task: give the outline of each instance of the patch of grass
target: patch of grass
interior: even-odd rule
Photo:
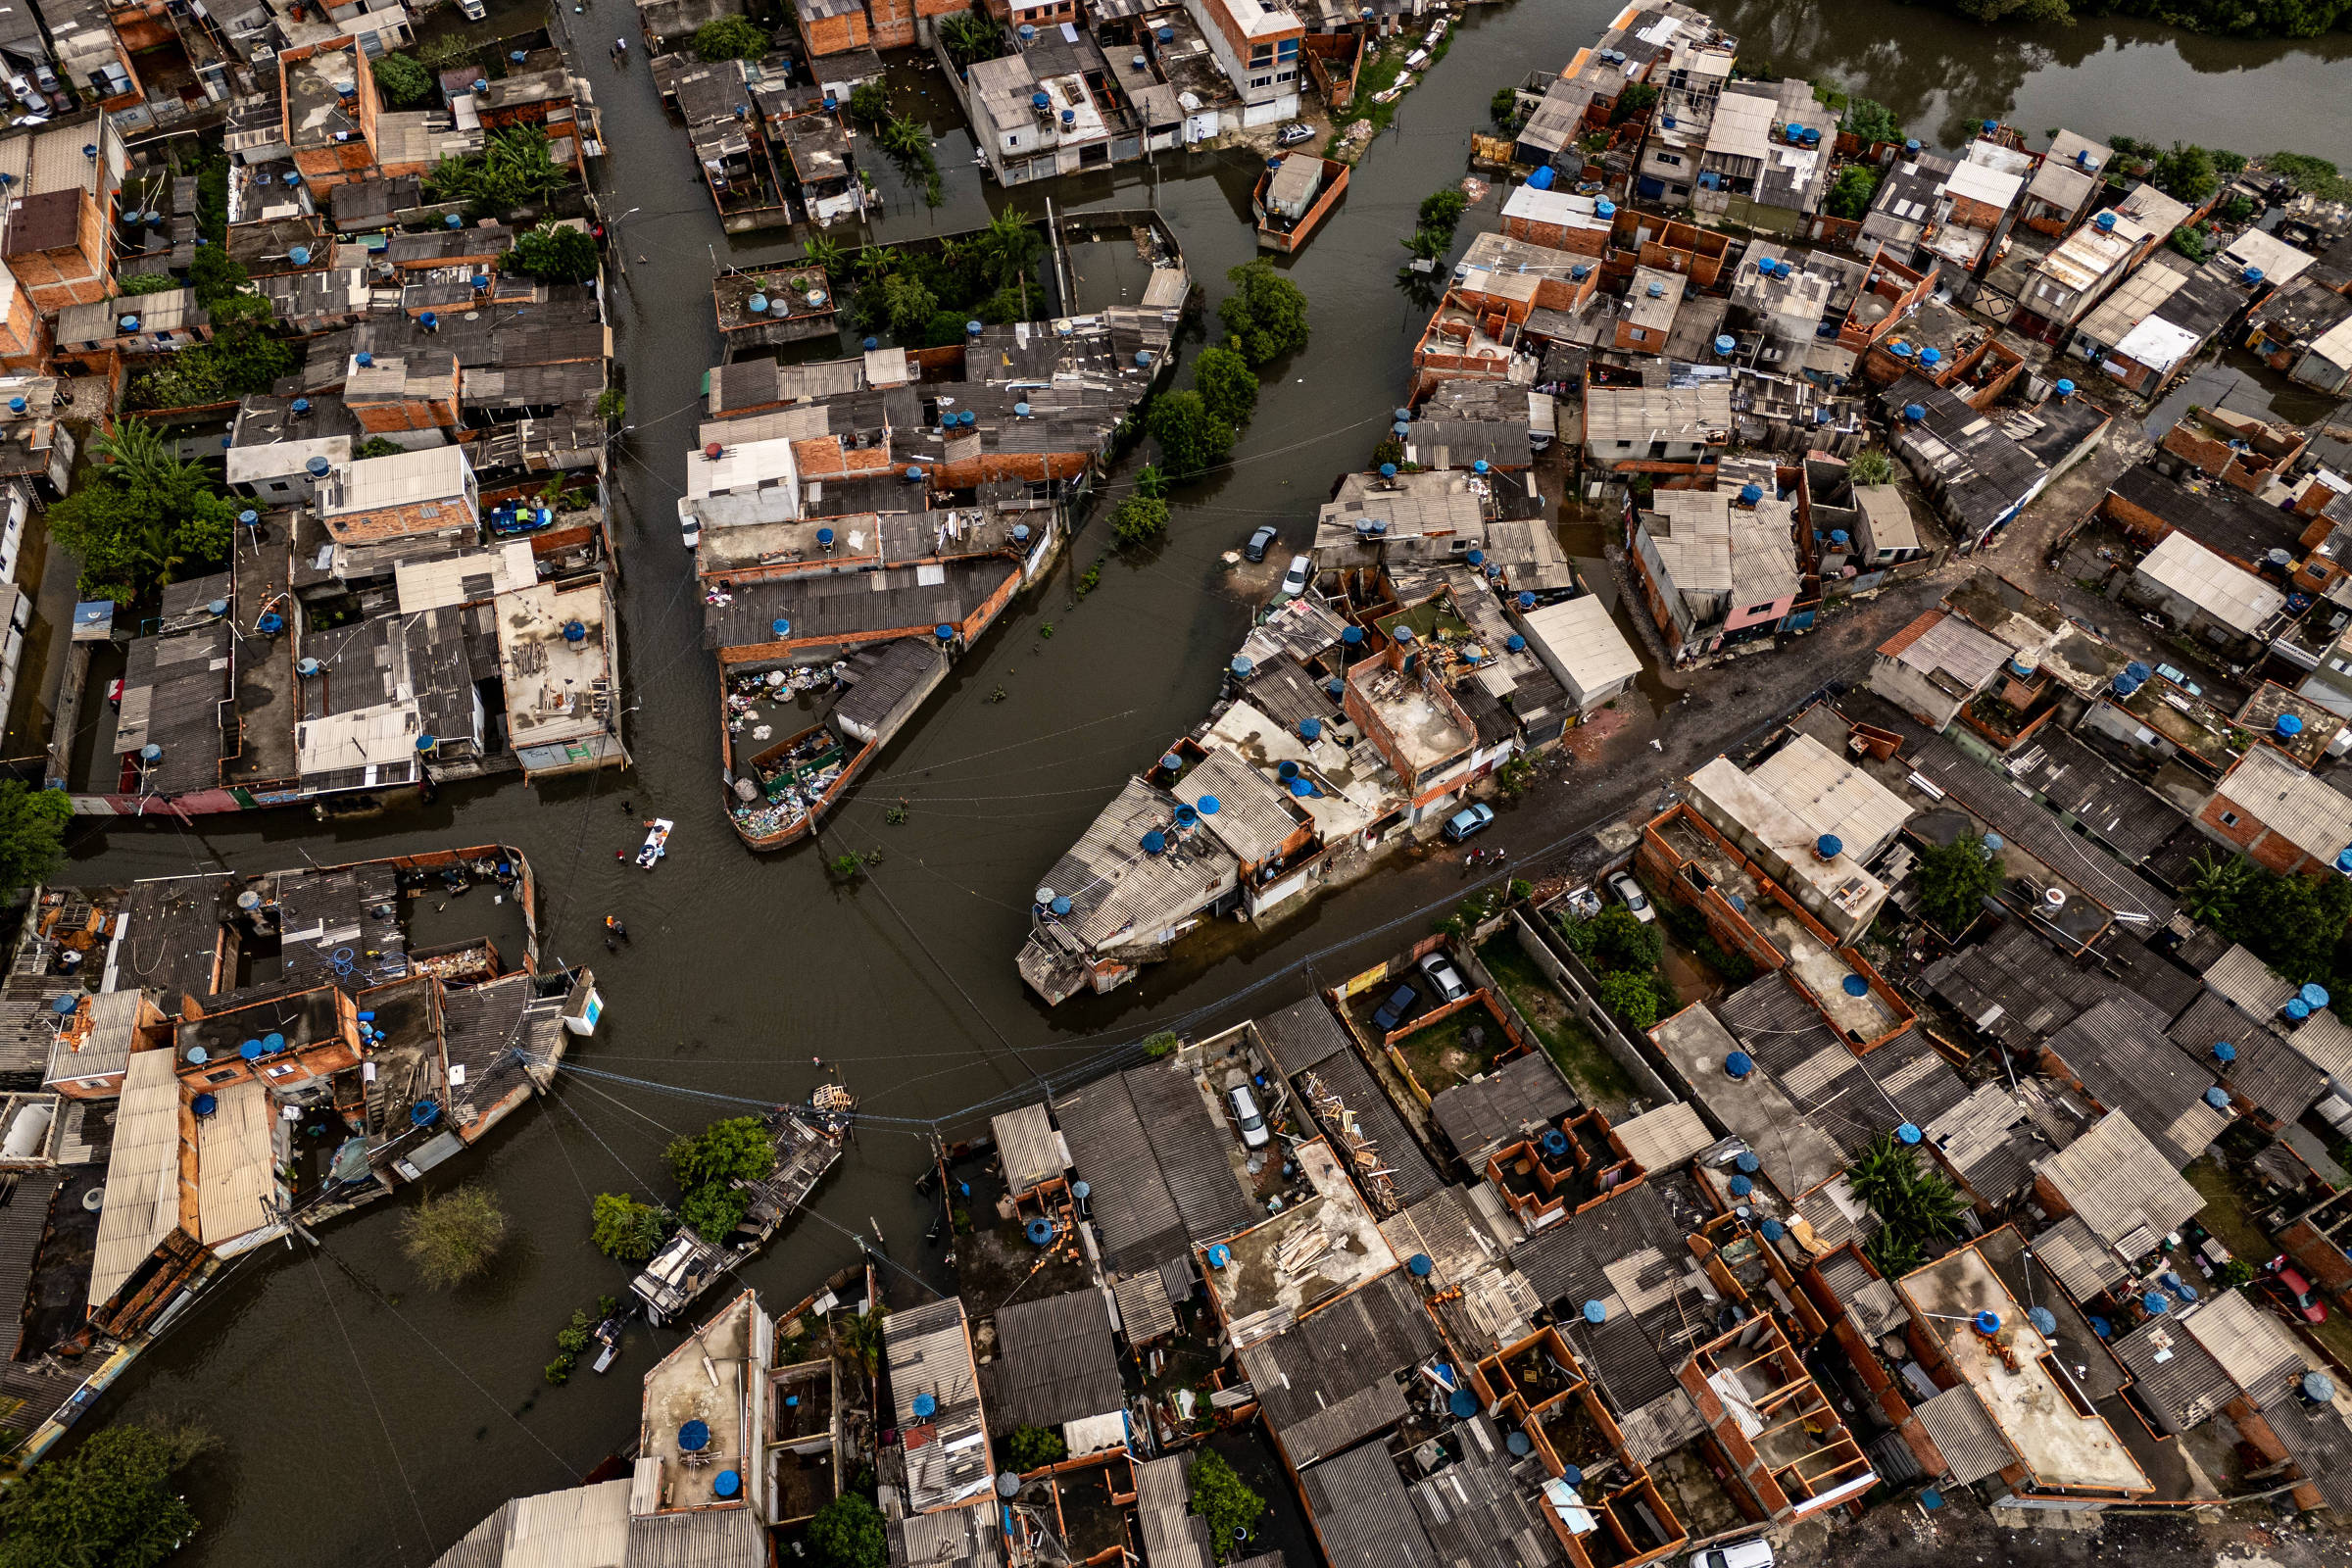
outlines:
[[[1470,1007],[1408,1035],[1396,1044],[1417,1083],[1433,1097],[1489,1069],[1494,1054],[1509,1044],[1500,1027],[1483,1007]],[[1471,1026],[1483,1029],[1483,1039],[1475,1046],[1466,1038]]]
[[[2220,1161],[2209,1153],[2190,1164],[2182,1174],[2207,1201],[2196,1218],[2235,1255],[2258,1267],[2277,1251],[2247,1212],[2235,1183]]]
[[[1622,1066],[1598,1043],[1508,930],[1495,936],[1477,951],[1480,959],[1583,1100],[1615,1117],[1635,1100],[1638,1088]]]

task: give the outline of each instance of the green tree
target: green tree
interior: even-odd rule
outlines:
[[[884,1568],[889,1556],[884,1523],[878,1509],[860,1493],[855,1491],[842,1494],[819,1509],[808,1527],[806,1545],[816,1568]]]
[[[120,296],[132,297],[175,290],[183,285],[169,272],[157,271],[118,277],[117,288]]]
[[[706,63],[739,59],[756,60],[769,51],[770,42],[765,32],[746,17],[732,15],[720,17],[699,27],[693,37],[693,47],[698,57]]]
[[[1928,848],[1919,857],[1916,875],[1922,912],[1936,926],[1955,937],[1975,921],[1984,900],[1999,889],[2004,873],[1997,853],[1990,852],[1980,835],[1964,834],[1950,843]]]
[[[413,57],[400,54],[387,54],[373,60],[371,69],[375,83],[384,101],[394,109],[406,109],[426,99],[435,90],[434,76]]]
[[[2176,141],[2169,150],[2156,156],[2149,172],[2149,180],[2164,192],[2193,205],[2202,202],[2219,187],[2220,177],[2211,153],[2204,147]]]
[[[416,1205],[403,1215],[399,1229],[402,1248],[429,1285],[442,1289],[459,1284],[486,1270],[505,1239],[508,1222],[491,1190],[479,1184],[468,1184],[441,1197],[422,1193]]]
[[[1237,1553],[1237,1532],[1249,1532],[1268,1509],[1264,1499],[1245,1483],[1222,1456],[1211,1450],[1202,1452],[1188,1470],[1191,1511],[1205,1522],[1212,1549],[1220,1562]]]
[[[1490,116],[1494,122],[1499,127],[1509,127],[1517,118],[1518,112],[1516,90],[1508,85],[1495,90],[1490,101]]]
[[[592,1202],[593,1244],[604,1254],[625,1262],[641,1262],[651,1257],[666,1238],[667,1224],[662,1209],[635,1200],[630,1194],[599,1194]]]
[[[844,253],[839,242],[827,235],[820,233],[809,237],[804,248],[804,260],[806,265],[817,268],[827,274],[828,281],[844,272]]]
[[[1032,219],[1010,208],[996,215],[987,226],[972,238],[971,244],[987,281],[999,289],[1024,284],[1045,247]]]
[[[1572,947],[1595,969],[1646,973],[1656,968],[1663,956],[1663,937],[1654,922],[1643,921],[1621,905],[1612,905],[1589,919],[1570,923],[1564,929]]]
[[[1645,115],[1658,101],[1660,95],[1658,87],[1642,82],[1626,85],[1620,92],[1610,114],[1610,124],[1617,125]]]
[[[1159,446],[1164,469],[1174,477],[1189,477],[1224,462],[1237,438],[1233,426],[1210,412],[1200,392],[1186,391],[1161,396],[1152,403],[1149,418],[1149,430]]]
[[[1259,391],[1258,377],[1242,355],[1228,348],[1212,346],[1202,351],[1194,367],[1194,383],[1209,413],[1237,427],[1246,425],[1253,414]]]
[[[2169,247],[2192,262],[2203,262],[2210,253],[2210,246],[2206,235],[2196,228],[2182,226],[2174,228],[2168,240]]]
[[[371,436],[354,450],[354,458],[364,460],[396,455],[406,450],[397,443],[383,436]]]
[[[232,258],[223,246],[208,245],[197,250],[189,268],[189,281],[200,303],[209,309],[241,292],[250,280],[247,270]]]
[[[426,191],[433,202],[464,201],[476,216],[499,215],[545,199],[571,184],[572,171],[552,162],[548,133],[539,125],[521,124],[492,133],[481,154],[442,158],[427,176]]]
[[[52,536],[78,564],[83,597],[134,601],[188,572],[215,569],[226,560],[237,506],[215,488],[207,470],[174,455],[146,420],[125,417],[111,434],[92,439],[90,452],[104,463],[84,469],[71,492],[48,512]]]
[[[887,87],[879,80],[869,80],[858,85],[853,89],[847,106],[849,115],[854,122],[871,126],[883,122],[892,115]]]
[[[876,1371],[884,1346],[886,1314],[879,1306],[861,1314],[854,1314],[844,1319],[837,1333],[844,1348],[848,1350],[869,1377]]]
[[[1852,484],[1859,486],[1876,486],[1890,483],[1895,479],[1894,460],[1886,451],[1874,448],[1857,454],[1849,463],[1848,475]]]
[[[1012,1434],[1009,1445],[1010,1464],[1016,1473],[1026,1474],[1067,1458],[1066,1445],[1058,1432],[1034,1426],[1019,1426]]]
[[[696,1187],[687,1191],[681,1202],[680,1219],[706,1241],[715,1244],[723,1243],[741,1222],[749,1208],[749,1195],[741,1188],[713,1183]]]
[[[1229,270],[1226,276],[1235,289],[1219,306],[1219,317],[1239,350],[1253,368],[1304,347],[1308,339],[1307,300],[1302,291],[1263,257]]]
[[[952,346],[963,342],[966,336],[965,325],[967,318],[962,311],[943,308],[935,311],[922,331],[922,346],[927,348]]]
[[[170,1437],[143,1425],[125,1424],[102,1429],[66,1456],[48,1459],[0,1493],[0,1568],[149,1568],[166,1560],[200,1525],[172,1481],[187,1455]]]
[[[1963,15],[1983,23],[2032,24],[2045,25],[2071,25],[2074,20],[2067,0],[1953,0],[1954,8]]]
[[[599,394],[594,406],[594,412],[597,417],[611,423],[619,421],[625,417],[627,403],[625,391],[614,387],[608,387]]]
[[[1904,126],[1886,105],[1870,98],[1854,98],[1849,101],[1841,117],[1842,128],[1867,144],[1902,142],[1906,137]]]
[[[2268,168],[2291,180],[2299,192],[2327,200],[2352,200],[2352,180],[2343,179],[2334,162],[2309,155],[2280,151],[2270,155],[2264,162]]]
[[[19,779],[0,780],[0,899],[13,898],[18,891],[43,882],[63,858],[63,829],[72,816],[71,803],[63,791],[30,789]]]
[[[1121,549],[1132,549],[1153,542],[1165,532],[1169,516],[1169,505],[1163,500],[1131,494],[1121,500],[1111,515],[1110,530],[1114,543]]]
[[[2226,932],[2233,922],[2237,903],[2251,879],[2255,868],[2250,860],[2242,857],[2228,857],[2208,850],[2192,859],[2189,878],[2182,890],[2182,907],[2192,920]]]
[[[939,34],[953,61],[959,67],[967,67],[975,63],[1000,57],[1004,48],[1004,29],[1002,23],[980,11],[950,14],[939,21]]]
[[[1915,1269],[1938,1244],[1957,1235],[1967,1200],[1948,1177],[1922,1165],[1914,1148],[1899,1143],[1891,1134],[1880,1133],[1846,1171],[1847,1186],[1881,1220],[1882,1230],[1864,1249],[1876,1266],[1890,1277]]]
[[[1148,1036],[1142,1044],[1147,1058],[1159,1059],[1172,1054],[1182,1046],[1181,1037],[1175,1032],[1162,1030]]]
[[[1460,189],[1448,186],[1436,191],[1422,201],[1417,216],[1419,226],[1443,230],[1450,237],[1467,208],[1468,199]]]
[[[595,241],[581,228],[550,221],[519,234],[507,260],[507,269],[550,283],[579,283],[595,277],[600,262]]]
[[[1647,1029],[1657,1021],[1657,994],[1648,974],[1629,971],[1610,971],[1599,975],[1596,999],[1604,1008],[1633,1028]]]
[[[1164,499],[1168,487],[1166,476],[1154,466],[1147,464],[1137,470],[1134,481],[1134,492],[1149,499]]]
[[[736,1180],[759,1181],[773,1173],[775,1158],[774,1145],[761,1119],[749,1115],[713,1121],[700,1134],[672,1141],[665,1155],[678,1182],[685,1189]]]
[[[1858,221],[1867,215],[1881,179],[1878,171],[1866,165],[1852,164],[1840,170],[1825,198],[1825,208],[1832,216]]]
[[[891,274],[882,281],[880,292],[881,310],[892,330],[902,341],[918,340],[939,307],[937,298],[914,273],[903,271]]]

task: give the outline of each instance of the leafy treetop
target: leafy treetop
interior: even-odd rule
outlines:
[[[1235,291],[1219,304],[1219,317],[1239,350],[1251,366],[1258,367],[1304,347],[1308,339],[1307,301],[1302,291],[1263,257],[1229,270],[1227,276]]]

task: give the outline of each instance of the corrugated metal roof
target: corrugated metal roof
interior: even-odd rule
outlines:
[[[2239,1391],[2226,1370],[2185,1328],[2181,1320],[2168,1315],[2150,1318],[2135,1329],[2112,1342],[2113,1352],[2132,1374],[2137,1394],[2162,1430],[2178,1437],[2217,1414]]]
[[[2162,1237],[2203,1208],[2204,1200],[2151,1139],[2124,1111],[2111,1110],[2066,1149],[2042,1161],[2037,1172],[2100,1239],[2113,1245],[2140,1231]]]
[[[2188,602],[2216,621],[2242,636],[2251,637],[2285,604],[2285,595],[2180,531],[2171,531],[2139,563],[2135,571],[2163,590]]]
[[[1498,1146],[1521,1137],[1529,1129],[1546,1125],[1578,1106],[1577,1096],[1546,1054],[1535,1050],[1478,1077],[1433,1096],[1429,1113],[1464,1160],[1475,1168]]]
[[[2242,945],[2233,944],[2204,970],[2204,983],[2255,1019],[2269,1019],[2295,994],[2298,987],[2278,974]]]
[[[2292,1124],[2327,1091],[2328,1075],[2298,1054],[2276,1030],[2245,1015],[2217,991],[2206,990],[2174,1024],[2169,1035],[2199,1069],[2219,1076],[2232,1089],[2280,1122]],[[2222,1041],[2230,1044],[2236,1058],[2225,1065],[2216,1060],[2213,1048]]]
[[[2205,1103],[2202,1096],[2212,1081],[2181,1054],[2163,1034],[2163,1026],[2119,999],[2098,1004],[2049,1040],[2045,1050],[2059,1057],[2102,1105],[2125,1115],[2161,1152],[2161,1161],[2176,1172],[2198,1156],[2228,1127],[2229,1117]]]
[[[1185,1459],[1171,1454],[1136,1465],[1137,1516],[1147,1568],[1210,1568],[1210,1551],[1205,1523],[1190,1513]]]
[[[1441,1558],[1432,1546],[1394,1462],[1381,1444],[1369,1444],[1305,1470],[1301,1478],[1310,1515],[1332,1568],[1440,1568]]]
[[[1294,1467],[1303,1467],[1403,1418],[1407,1407],[1396,1375],[1441,1348],[1440,1339],[1413,1287],[1400,1272],[1394,1272],[1313,1313],[1282,1333],[1254,1343],[1239,1352],[1262,1406],[1260,1410]]]
[[[1617,1125],[1614,1129],[1632,1158],[1646,1171],[1661,1172],[1673,1169],[1712,1145],[1714,1138],[1694,1107],[1684,1102],[1672,1102]]]
[[[1973,1388],[1963,1383],[1915,1405],[1915,1413],[1945,1461],[1947,1479],[1954,1485],[1968,1485],[1996,1473],[2019,1460],[2017,1455],[2002,1437]]]
[[[93,1307],[105,1302],[130,1274],[179,1223],[179,1095],[172,1051],[152,1051],[132,1054],[118,1102],[115,1133],[87,1299]]]
[[[750,1506],[719,1508],[699,1508],[629,1518],[626,1548],[620,1568],[740,1568],[765,1561],[766,1536]]]
[[[1199,1244],[1219,1240],[1252,1224],[1261,1216],[1243,1191],[1227,1152],[1238,1145],[1222,1118],[1211,1114],[1192,1074],[1170,1063],[1134,1068],[1121,1075],[1144,1127],[1168,1191],[1192,1240]]]
[[[1175,1332],[1178,1326],[1161,1275],[1154,1271],[1119,1279],[1113,1284],[1113,1292],[1123,1334],[1131,1348]]]
[[[2294,1396],[2296,1384],[2307,1368],[2303,1352],[2287,1327],[2242,1291],[2218,1291],[2180,1320],[2194,1339],[2213,1356],[2258,1406],[2265,1409]]]
[[[1254,865],[1277,857],[1292,837],[1309,829],[1311,822],[1274,779],[1221,747],[1211,751],[1174,786],[1172,793],[1187,805],[1202,808],[1203,825],[1246,865]],[[1210,799],[1216,804],[1213,813],[1202,807]]]
[[[1088,1288],[1034,1301],[1016,1302],[996,1311],[997,1358],[983,1369],[988,1385],[990,1421],[1000,1433],[1030,1425],[1050,1429],[1092,1416],[1120,1411],[1124,1401],[1119,1363],[1105,1304],[1099,1291]]]
[[[1046,1106],[1041,1102],[992,1117],[992,1130],[1009,1191],[1016,1195],[1027,1192],[1042,1183],[1061,1175],[1064,1169],[1059,1136],[1052,1124]]]
[[[1461,1459],[1409,1488],[1413,1507],[1441,1560],[1457,1565],[1487,1563],[1522,1568],[1564,1563],[1567,1557],[1541,1513],[1544,1506],[1527,1485],[1515,1480],[1502,1437],[1483,1414],[1458,1429],[1463,1450]]]
[[[1185,1250],[1185,1229],[1121,1077],[1104,1078],[1054,1103],[1054,1111],[1071,1150],[1075,1171],[1090,1184],[1090,1207],[1109,1267],[1139,1274]]]
[[[2034,1253],[2077,1302],[2086,1301],[2124,1283],[2130,1273],[2113,1249],[2102,1242],[2079,1214],[2066,1214],[2032,1239]]]

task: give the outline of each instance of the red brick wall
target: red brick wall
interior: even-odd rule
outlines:
[[[821,19],[812,22],[803,19],[800,29],[809,54],[817,56],[841,52],[866,45],[870,39],[866,19],[861,13],[851,13],[840,17]]]

